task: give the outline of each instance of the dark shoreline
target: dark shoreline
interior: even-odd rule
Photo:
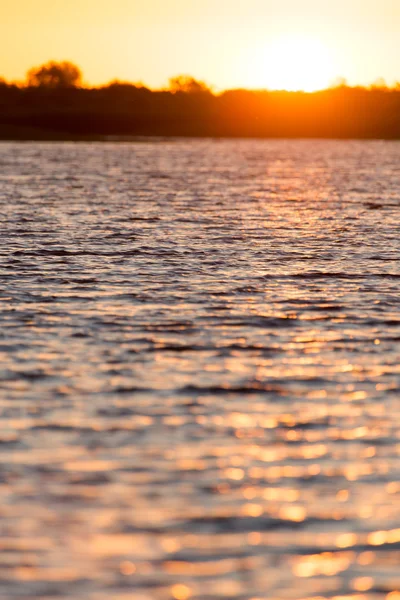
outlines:
[[[400,88],[352,88],[344,86],[314,93],[232,90],[216,95],[209,91],[191,92],[153,91],[131,85],[114,84],[104,88],[58,88],[32,87],[20,88],[16,86],[0,85],[0,140],[53,141],[136,141],[145,138],[163,139],[168,138],[275,139],[377,139],[400,140]]]

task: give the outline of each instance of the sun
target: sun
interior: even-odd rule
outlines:
[[[335,63],[331,49],[321,41],[313,38],[289,36],[275,39],[265,46],[262,50],[257,53],[257,58],[253,63],[253,79],[256,86],[276,90],[299,91],[311,92],[327,88],[335,78]]]

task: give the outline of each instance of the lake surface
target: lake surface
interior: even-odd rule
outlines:
[[[219,599],[296,600],[399,600],[400,573],[400,142],[178,140],[143,143],[32,144],[4,143],[0,145],[0,316],[0,597],[87,600],[215,600]]]

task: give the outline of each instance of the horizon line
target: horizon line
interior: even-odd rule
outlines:
[[[90,81],[85,81],[81,68],[75,63],[67,59],[61,60],[50,59],[40,65],[29,68],[25,74],[25,79],[10,80],[0,74],[0,84],[22,88],[39,86],[29,85],[29,78],[30,74],[51,66],[69,66],[74,68],[78,76],[74,84],[66,87],[73,87],[83,89],[99,89],[116,85],[124,85],[146,89],[153,92],[180,91],[190,91],[188,90],[173,88],[174,84],[181,83],[197,86],[197,91],[202,91],[218,95],[231,91],[236,91],[240,90],[254,92],[278,92],[311,94],[339,88],[361,89],[370,90],[376,89],[395,90],[400,90],[400,79],[394,79],[389,84],[384,77],[378,76],[373,81],[366,83],[349,83],[346,77],[338,75],[332,79],[326,86],[316,87],[312,89],[285,87],[276,87],[240,85],[222,88],[217,85],[187,73],[181,73],[168,77],[168,82],[160,86],[153,86],[146,83],[142,80],[137,81],[113,77],[104,82],[91,83]]]

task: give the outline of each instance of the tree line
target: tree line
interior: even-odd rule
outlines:
[[[172,78],[166,90],[151,90],[142,85],[116,81],[95,88],[84,86],[81,70],[71,62],[51,62],[29,70],[24,84],[9,83],[0,79],[0,139],[97,139],[138,136],[285,137],[359,138],[400,139],[400,86],[389,88],[382,84],[368,88],[347,86],[343,81],[333,88],[313,93],[277,91],[231,90],[216,94],[205,83],[184,75]]]

